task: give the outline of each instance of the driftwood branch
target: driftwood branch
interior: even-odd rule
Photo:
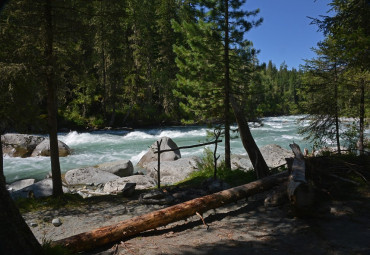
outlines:
[[[157,171],[156,169],[157,173],[157,177],[158,189],[160,189],[160,155],[162,151],[161,151],[160,147],[162,143],[162,138],[159,143],[159,141],[157,141],[157,144],[158,156]]]
[[[199,216],[202,221],[204,226],[206,226],[207,230],[209,229],[209,225],[207,224],[206,223],[203,217],[200,213],[196,212],[196,216],[197,214],[198,218]]]
[[[175,149],[160,150],[160,153],[168,152],[176,150],[192,148],[208,145],[209,145],[222,142],[222,140],[216,140],[214,141],[205,143],[194,145],[178,147]],[[159,153],[159,151],[155,151],[154,153]]]
[[[201,214],[205,212],[239,200],[271,188],[287,179],[288,174],[287,171],[274,175],[243,185],[192,200],[140,216],[120,222],[116,224],[100,228],[53,242],[53,246],[59,245],[67,248],[75,252],[90,250],[100,246],[119,241],[126,238],[131,237],[144,231],[150,230],[193,216],[197,213]]]

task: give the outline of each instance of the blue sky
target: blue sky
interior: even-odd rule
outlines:
[[[278,67],[285,61],[289,69],[294,68],[298,69],[300,64],[304,64],[303,59],[309,59],[315,56],[310,49],[316,46],[317,42],[323,39],[322,33],[317,31],[316,25],[310,25],[310,19],[306,16],[315,17],[319,17],[319,15],[326,15],[330,7],[326,5],[332,1],[326,0],[247,0],[245,6],[247,10],[260,9],[260,17],[264,18],[263,23],[258,27],[254,27],[246,34],[246,38],[252,41],[255,48],[261,50],[258,56],[260,63],[271,61]]]

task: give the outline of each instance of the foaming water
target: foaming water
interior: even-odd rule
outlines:
[[[80,133],[73,131],[69,133],[62,133],[58,135],[58,139],[66,143],[72,150],[72,155],[66,157],[60,158],[61,168],[62,172],[81,167],[92,166],[101,163],[125,159],[131,160],[135,166],[148,149],[151,144],[161,137],[167,136],[173,139],[178,146],[183,146],[196,144],[208,141],[207,136],[207,131],[213,131],[203,126],[188,126],[186,127],[174,127],[151,129],[138,129],[132,132],[126,131],[103,131]],[[299,144],[302,148],[306,147],[309,148],[313,147],[305,141],[297,132],[297,121],[301,116],[282,116],[280,117],[270,117],[262,119],[262,126],[251,125],[252,134],[258,146],[262,146],[275,143],[289,150],[289,144],[294,142]],[[49,157],[19,158],[4,157],[4,172],[8,183],[19,179],[30,178],[42,179],[51,170]],[[231,140],[231,148],[233,154],[246,154],[239,137]],[[181,150],[182,157],[198,156],[202,156],[204,151],[204,147],[197,147],[191,149]],[[218,153],[222,155],[224,147],[222,142],[218,148]],[[214,146],[207,146],[213,150]],[[233,129],[238,128],[233,125]]]

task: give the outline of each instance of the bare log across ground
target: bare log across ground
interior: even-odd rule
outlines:
[[[53,246],[59,245],[67,248],[74,252],[85,251],[124,239],[148,230],[154,229],[168,224],[174,222],[188,218],[197,214],[201,214],[211,209],[217,208],[222,206],[239,200],[260,192],[267,190],[280,183],[287,180],[288,173],[286,171],[250,183],[212,194],[159,210],[127,220],[109,226],[103,227],[53,242]]]

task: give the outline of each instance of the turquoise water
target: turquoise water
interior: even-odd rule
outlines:
[[[178,146],[193,145],[207,140],[207,130],[211,130],[201,126],[189,126],[185,127],[173,127],[149,129],[138,129],[132,132],[124,131],[101,131],[85,133],[79,133],[75,131],[68,133],[59,133],[58,139],[64,142],[74,151],[71,156],[60,158],[61,170],[65,172],[71,169],[82,167],[95,165],[100,163],[125,159],[131,160],[135,165],[148,149],[149,146],[162,136],[167,136],[173,139]],[[262,119],[263,126],[259,127],[252,127],[252,133],[258,146],[263,146],[269,144],[277,144],[285,148],[289,149],[289,144],[294,142],[299,144],[302,149],[311,147],[297,132],[298,126],[297,121],[300,116],[283,116],[279,117],[270,117]],[[16,158],[4,157],[4,172],[8,183],[19,179],[28,178],[33,178],[40,179],[44,178],[51,169],[50,164],[50,159],[46,157],[22,158]],[[231,146],[232,154],[246,154],[239,137],[231,141]],[[204,150],[204,147],[200,147],[180,151],[183,157],[195,155],[201,156]],[[222,155],[224,147],[220,144],[218,152]],[[209,147],[213,148],[213,144]]]

